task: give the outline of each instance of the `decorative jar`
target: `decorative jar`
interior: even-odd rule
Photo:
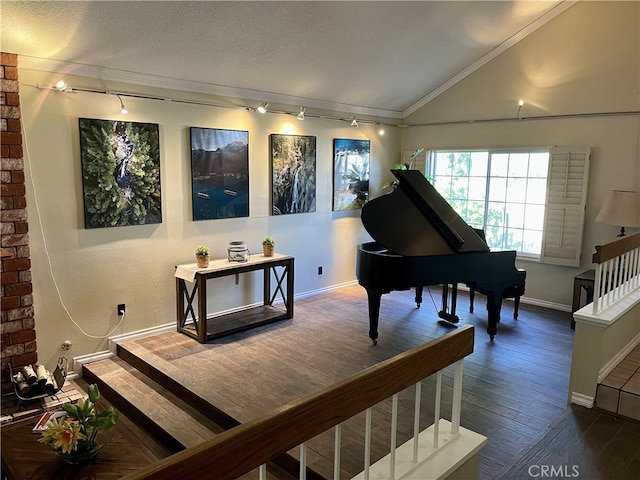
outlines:
[[[247,262],[250,257],[250,251],[246,246],[244,241],[231,241],[227,249],[228,253],[228,262]]]

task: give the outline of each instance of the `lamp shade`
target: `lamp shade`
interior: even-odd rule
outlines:
[[[621,235],[624,235],[624,227],[640,227],[640,192],[615,190],[609,192],[596,219],[597,222],[621,227]]]

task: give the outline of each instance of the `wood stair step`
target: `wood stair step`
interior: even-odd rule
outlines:
[[[118,357],[113,357],[108,359],[90,363],[83,365],[83,377],[90,383],[97,383],[101,391],[109,401],[128,416],[158,437],[170,450],[176,451],[196,445],[224,430],[188,404],[152,380]]]

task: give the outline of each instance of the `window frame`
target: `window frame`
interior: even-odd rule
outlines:
[[[517,259],[543,263],[570,266],[580,266],[580,261],[590,157],[590,147],[556,147],[534,146],[532,147],[516,147],[449,149],[430,149],[426,154],[423,172],[429,180],[433,180],[436,166],[434,160],[436,153],[465,152],[488,152],[488,162],[486,179],[490,179],[491,156],[497,154],[526,153],[530,155],[543,152],[549,154],[546,179],[546,188],[541,250],[539,255],[517,251]],[[486,187],[483,227],[487,226],[487,207],[489,200],[488,194],[490,181],[486,181]],[[527,182],[532,177],[527,177]]]

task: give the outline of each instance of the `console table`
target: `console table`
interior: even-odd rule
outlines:
[[[203,344],[212,339],[249,329],[264,324],[293,317],[294,299],[294,257],[278,254],[268,257],[260,254],[250,255],[248,262],[230,262],[226,259],[212,260],[207,268],[198,268],[196,264],[177,265],[175,274],[176,280],[177,331],[192,337]],[[207,280],[259,270],[263,270],[263,305],[245,309],[207,319]],[[273,304],[279,294],[285,308],[276,308]],[[272,273],[275,280],[275,286],[272,290]],[[198,315],[194,309],[194,301],[197,306]],[[192,284],[191,289],[187,284]]]

